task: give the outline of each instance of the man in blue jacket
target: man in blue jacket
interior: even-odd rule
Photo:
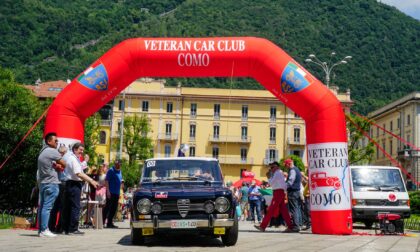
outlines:
[[[120,194],[121,183],[122,179],[121,164],[121,160],[116,160],[114,166],[110,169],[108,171],[106,175],[105,185],[107,189],[106,190],[107,198],[105,207],[103,211],[103,224],[107,220],[106,228],[119,228],[113,224],[113,219],[117,210],[118,206],[118,202]]]

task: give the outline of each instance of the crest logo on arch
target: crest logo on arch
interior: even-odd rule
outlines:
[[[108,89],[108,75],[106,70],[103,64],[99,64],[93,65],[91,66],[80,75],[78,79],[78,82],[88,88],[91,89],[98,91],[104,91]]]
[[[282,73],[280,85],[283,93],[292,93],[297,92],[302,90],[308,86],[313,82],[313,78],[301,68],[297,65],[291,62],[289,62]]]

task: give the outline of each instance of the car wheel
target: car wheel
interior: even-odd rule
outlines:
[[[373,224],[373,221],[364,221],[364,224],[366,228],[371,229]]]
[[[226,230],[226,234],[221,236],[222,241],[225,246],[233,246],[237,243],[238,237],[238,221],[235,213],[234,220],[234,225],[228,229]]]
[[[131,240],[132,244],[137,245],[143,245],[145,241],[145,237],[142,234],[142,229],[138,228],[133,228],[132,226],[131,231]]]

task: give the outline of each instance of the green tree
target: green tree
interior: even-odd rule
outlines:
[[[9,70],[0,68],[0,146],[0,161],[2,164],[24,136],[42,114],[46,106],[40,103],[36,97],[29,90],[15,82],[13,73]],[[37,157],[42,146],[42,128],[39,124],[20,146],[14,154],[0,171],[0,208],[15,208],[28,206],[32,187],[36,184]]]
[[[128,160],[123,159],[122,161],[121,168],[122,174],[124,181],[125,187],[133,187],[133,186],[138,184],[143,164],[141,163],[134,162],[133,164],[129,164]]]
[[[371,122],[362,118],[348,114],[346,116],[348,135],[349,133],[348,146],[349,164],[366,164],[370,162],[375,152],[373,143],[369,141],[365,147],[362,143],[362,140],[366,137],[363,135],[363,131],[368,133],[370,130]]]
[[[301,171],[305,171],[305,166],[302,160],[299,156],[294,155],[290,155],[286,157],[281,159],[279,163],[280,163],[280,166],[283,171],[287,171],[286,167],[284,165],[284,161],[289,158],[293,160],[294,165]]]
[[[85,149],[85,153],[89,155],[90,158],[88,163],[98,165],[98,156],[96,152],[95,151],[96,146],[99,142],[100,134],[100,124],[101,118],[99,114],[100,113],[95,113],[95,114],[91,116],[86,120],[85,125],[85,134],[84,139]]]

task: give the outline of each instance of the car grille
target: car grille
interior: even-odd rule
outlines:
[[[398,200],[394,202],[392,202],[388,200],[366,200],[366,205],[369,206],[398,206],[399,204],[399,200]]]
[[[204,212],[204,201],[192,201],[188,199],[179,199],[177,200],[161,201],[163,208],[162,210],[165,215],[165,213],[169,214],[171,212],[177,212],[184,218],[191,212]]]

